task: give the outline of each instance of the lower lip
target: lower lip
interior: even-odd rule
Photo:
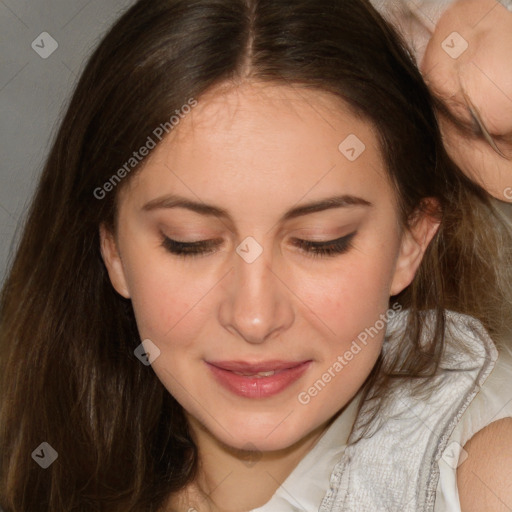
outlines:
[[[297,380],[303,375],[310,365],[312,361],[307,361],[295,367],[281,371],[271,376],[264,377],[244,376],[236,374],[233,372],[215,366],[209,363],[206,363],[218,382],[230,391],[239,396],[250,398],[266,398],[278,394]]]

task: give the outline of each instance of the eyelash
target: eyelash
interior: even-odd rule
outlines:
[[[353,247],[352,240],[357,231],[337,239],[325,242],[317,242],[295,239],[295,244],[309,257],[317,258],[322,257],[331,257],[342,254],[346,252]],[[177,241],[164,236],[162,246],[169,252],[177,256],[185,258],[195,257],[210,254],[219,243],[214,240],[208,240],[189,243]]]

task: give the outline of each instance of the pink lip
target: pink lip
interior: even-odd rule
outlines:
[[[242,361],[211,361],[207,363],[226,370],[244,372],[253,372],[255,373],[263,371],[280,370],[292,368],[307,362],[308,361],[293,361],[269,360],[259,363],[252,364]]]
[[[205,362],[213,375],[220,384],[230,391],[239,396],[250,398],[263,398],[272,396],[282,391],[302,376],[311,364],[312,360],[302,361],[303,362],[268,361],[256,364],[251,364],[240,361],[233,361]],[[246,376],[233,373],[236,371],[241,372],[254,373],[275,370],[275,374],[271,376]]]

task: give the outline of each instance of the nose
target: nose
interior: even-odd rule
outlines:
[[[280,276],[279,271],[272,268],[272,260],[268,251],[264,250],[259,257],[250,263],[246,261],[235,252],[233,256],[234,266],[223,284],[224,295],[219,308],[219,319],[222,326],[233,334],[251,344],[260,344],[272,338],[279,336],[293,324],[294,315],[292,298],[294,293],[289,289],[290,283],[286,283],[286,276]]]

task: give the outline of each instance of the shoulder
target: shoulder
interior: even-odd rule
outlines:
[[[457,483],[462,512],[489,510],[496,512],[509,512],[512,508],[512,417],[506,417],[490,424],[476,433],[465,445],[464,449],[467,453],[467,459],[457,468]]]

